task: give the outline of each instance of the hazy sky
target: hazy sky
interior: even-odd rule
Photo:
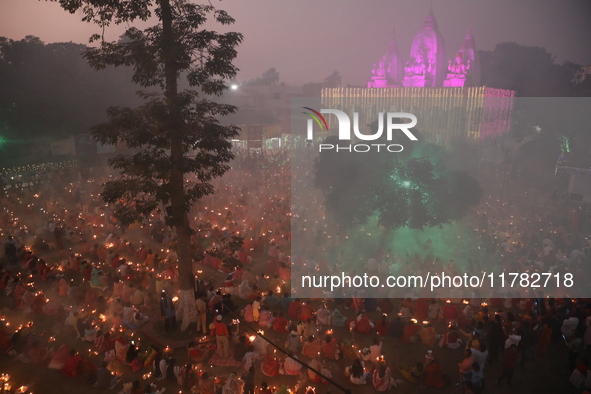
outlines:
[[[241,70],[238,76],[240,82],[256,77],[272,66],[279,71],[281,81],[291,84],[321,81],[335,69],[341,73],[344,84],[364,84],[371,74],[372,66],[386,50],[394,28],[403,59],[407,60],[413,36],[419,31],[431,4],[446,45],[448,59],[458,50],[471,21],[477,49],[490,50],[498,43],[511,40],[523,45],[542,46],[555,55],[559,62],[566,60],[591,65],[591,0],[334,0],[211,0],[214,5],[229,12],[237,21],[232,30],[243,32],[246,41],[238,48],[239,54],[236,63]],[[0,36],[16,39],[29,35],[39,36],[45,42],[71,41],[86,44],[90,35],[98,30],[95,26],[80,21],[80,15],[69,15],[55,3],[35,0],[0,0]],[[111,37],[116,37],[123,31],[121,27],[113,27],[109,33]]]

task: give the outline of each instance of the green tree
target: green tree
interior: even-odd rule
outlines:
[[[479,51],[481,67],[482,84],[490,87],[514,90],[517,96],[524,97],[565,97],[582,96],[584,85],[576,85],[575,74],[580,70],[580,66],[571,62],[560,64],[555,63],[555,57],[545,49],[541,47],[530,47],[511,42],[504,42],[497,45],[493,51]]]
[[[337,71],[333,71],[331,74],[324,79],[324,83],[325,87],[334,88],[339,87],[341,84],[341,78],[342,80],[340,73]]]
[[[105,111],[109,105],[137,105],[139,101],[135,94],[137,87],[130,81],[131,69],[110,67],[99,72],[94,71],[80,55],[88,48],[84,45],[69,43],[58,43],[44,44],[38,37],[28,36],[23,39],[16,40],[0,37],[0,134],[7,141],[5,145],[0,147],[0,161],[5,164],[25,163],[30,160],[47,160],[43,156],[50,153],[47,147],[49,143],[78,134],[87,133],[91,125],[106,120]]]
[[[85,56],[93,67],[100,69],[109,66],[130,66],[134,69],[132,81],[144,87],[158,87],[159,93],[142,93],[145,103],[137,109],[114,107],[108,109],[109,120],[94,127],[91,132],[99,142],[106,144],[124,143],[137,153],[117,156],[109,162],[122,175],[105,185],[103,197],[106,202],[116,204],[115,215],[124,225],[139,221],[156,209],[161,202],[166,208],[166,223],[175,229],[180,282],[183,329],[195,318],[192,267],[191,240],[192,230],[187,213],[196,200],[215,191],[210,181],[229,170],[228,162],[233,158],[230,139],[238,134],[237,126],[221,126],[216,118],[236,111],[235,106],[214,103],[207,96],[220,95],[227,89],[226,82],[236,75],[237,69],[232,63],[236,56],[236,47],[244,38],[237,32],[220,33],[202,28],[210,16],[223,26],[235,22],[226,12],[209,5],[194,4],[186,0],[125,0],[115,1],[93,0],[59,0],[62,7],[72,13],[82,11],[83,20],[105,27],[111,24],[130,23],[155,17],[159,23],[142,30],[132,26],[127,28],[121,41],[115,42],[104,41],[97,33],[90,41],[99,41],[99,46],[86,52]],[[184,77],[195,90],[179,91],[179,80]]]
[[[274,86],[278,84],[279,82],[279,73],[273,66],[266,71],[259,77],[252,82],[252,84],[259,85],[267,85]]]

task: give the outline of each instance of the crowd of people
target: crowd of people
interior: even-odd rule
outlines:
[[[23,362],[47,368],[100,389],[116,389],[126,393],[160,393],[165,389],[207,394],[334,392],[363,386],[381,392],[412,386],[443,389],[456,386],[464,393],[478,393],[491,385],[512,386],[521,366],[527,368],[554,350],[565,357],[553,362],[570,370],[569,381],[579,393],[591,388],[587,349],[591,342],[591,311],[585,299],[548,298],[540,292],[503,294],[498,297],[436,298],[415,292],[399,300],[359,291],[347,299],[330,294],[309,299],[291,298],[291,225],[290,183],[309,179],[310,168],[291,165],[286,152],[255,158],[239,157],[232,170],[216,183],[217,193],[195,204],[189,215],[196,233],[193,237],[196,315],[193,321],[181,322],[175,234],[164,222],[164,206],[140,224],[122,227],[100,197],[101,185],[113,176],[103,170],[70,168],[32,177],[30,184],[4,188],[0,225],[2,240],[0,351]],[[510,206],[497,207],[487,201],[463,223],[484,251],[478,260],[468,261],[474,247],[451,245],[443,252],[427,241],[408,250],[360,250],[348,257],[305,260],[312,268],[344,269],[362,259],[366,269],[380,273],[398,273],[412,266],[415,271],[430,270],[436,265],[450,272],[463,272],[491,261],[504,268],[584,269],[591,260],[591,250],[575,219],[563,225],[533,212],[512,212]],[[230,235],[244,239],[231,265],[213,251],[227,247]],[[320,250],[316,239],[327,231],[323,221],[308,225],[311,252]],[[322,255],[331,258],[334,241]],[[455,258],[446,265],[441,260],[451,255]]]

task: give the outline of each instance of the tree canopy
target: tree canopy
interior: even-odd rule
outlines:
[[[33,146],[38,145],[46,149],[48,143],[77,134],[88,133],[90,126],[104,120],[106,108],[110,105],[134,105],[140,102],[134,93],[137,89],[130,80],[131,69],[108,67],[100,72],[94,71],[80,55],[89,48],[87,46],[73,43],[59,43],[45,44],[38,37],[28,36],[21,40],[12,40],[0,36],[0,135],[5,142],[0,147],[0,156],[3,160],[14,164],[34,150]]]
[[[383,149],[379,152],[361,153],[337,152],[333,150],[323,150],[315,162],[315,185],[324,193],[326,210],[333,222],[343,228],[351,228],[365,223],[369,217],[376,216],[380,225],[388,229],[407,227],[414,229],[437,226],[461,219],[468,210],[479,203],[482,192],[478,182],[466,172],[447,170],[445,164],[445,160],[448,154],[443,148],[427,142],[416,142],[412,145],[405,143],[405,150],[400,153],[390,153]],[[338,144],[336,137],[328,137],[325,143]],[[387,141],[377,141],[374,143],[387,143]]]
[[[220,33],[203,27],[210,18],[219,25],[230,25],[235,21],[224,11],[209,5],[194,4],[186,0],[123,0],[117,1],[91,0],[59,0],[61,6],[70,12],[82,11],[83,19],[103,27],[113,23],[130,23],[121,40],[114,42],[104,41],[102,35],[96,34],[90,38],[99,45],[90,49],[84,55],[93,67],[100,70],[108,66],[130,66],[133,70],[132,81],[145,88],[156,87],[157,91],[139,93],[144,102],[139,108],[110,107],[108,111],[108,121],[92,128],[93,136],[103,144],[123,143],[134,150],[134,154],[117,156],[109,162],[121,175],[105,185],[103,200],[116,206],[114,214],[124,225],[139,221],[157,209],[160,203],[164,205],[166,223],[175,229],[184,329],[194,317],[194,304],[191,243],[192,230],[187,214],[193,203],[200,198],[214,192],[211,180],[222,175],[229,170],[229,161],[234,157],[231,151],[231,139],[238,134],[237,126],[223,126],[218,122],[218,117],[235,112],[235,106],[213,102],[208,96],[219,96],[226,90],[228,81],[235,77],[237,69],[232,63],[237,54],[236,47],[244,38],[237,32]],[[157,24],[142,30],[130,24],[138,20],[148,20],[153,15]],[[183,77],[193,89],[179,91],[179,81]]]
[[[577,82],[575,78],[576,73],[581,69],[580,65],[570,62],[559,64],[555,63],[555,57],[544,48],[520,45],[513,42],[498,43],[493,51],[479,51],[481,65],[482,85],[504,89],[515,90],[518,97],[588,97],[591,93],[591,78],[587,78],[587,81]]]

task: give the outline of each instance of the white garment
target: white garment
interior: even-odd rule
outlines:
[[[517,347],[521,339],[521,337],[520,335],[512,334],[513,335],[509,335],[509,336],[505,342],[505,346],[504,344],[505,349],[509,349],[514,343]]]

